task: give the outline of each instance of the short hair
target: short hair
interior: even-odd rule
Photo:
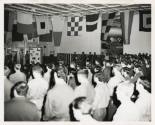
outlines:
[[[64,67],[62,66],[58,66],[56,69],[56,70],[58,77],[58,78],[62,78],[62,79],[66,80],[66,72]]]
[[[95,72],[94,77],[97,77],[100,82],[104,82],[105,81],[104,78],[103,73],[101,72],[97,73],[96,74]]]
[[[82,75],[86,77],[87,79],[88,77],[88,70],[86,69],[82,69],[84,70],[79,70],[77,73],[77,75]]]
[[[39,73],[43,75],[43,68],[42,67],[38,65],[34,65],[32,68],[32,71]]]
[[[13,86],[12,91],[12,92],[16,91],[18,95],[22,96],[26,96],[27,94],[28,88],[29,88],[26,82],[22,81],[19,82],[18,82]]]
[[[21,69],[21,64],[15,64],[14,67],[14,69],[19,70]]]
[[[75,99],[74,100],[72,103],[73,108],[78,109],[80,109],[81,104],[85,101],[86,101],[86,97],[79,97]]]

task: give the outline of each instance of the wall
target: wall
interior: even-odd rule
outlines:
[[[84,18],[82,25],[83,23],[83,31],[82,31],[80,36],[67,36],[67,20],[65,20],[65,25],[63,30],[61,44],[59,50],[62,53],[75,53],[73,52],[80,53],[84,52],[86,53],[93,52],[91,53],[97,52],[95,53],[100,54],[101,52],[101,42],[100,38],[101,32],[100,34],[101,30],[101,18],[99,15],[97,30],[96,30],[93,32],[86,32],[86,24],[85,26],[86,19]]]
[[[130,41],[130,45],[125,45],[123,46],[124,52],[125,53],[133,54],[142,53],[151,53],[151,32],[140,32],[139,29],[139,15],[138,13],[134,15],[133,20],[132,28],[131,32]]]

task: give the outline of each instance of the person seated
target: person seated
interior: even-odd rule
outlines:
[[[26,82],[27,80],[26,79],[26,75],[22,72],[21,71],[21,64],[15,64],[14,67],[15,73],[11,74],[9,78],[10,81],[15,84],[16,83],[22,81]]]
[[[59,66],[54,74],[55,86],[51,89],[48,91],[45,104],[45,109],[43,119],[46,121],[70,121],[69,112],[69,104],[73,101],[74,97],[74,93],[72,88],[65,82],[66,77],[65,73],[64,69],[65,70],[62,66]]]
[[[133,104],[135,103],[131,101],[131,97],[133,93],[134,89],[134,85],[131,83],[132,84],[127,83],[129,84],[125,84],[121,83],[120,86],[119,84],[116,90],[116,92],[118,100],[120,100],[121,103],[117,110],[115,114],[114,113],[113,121],[118,121],[122,122],[127,121],[139,121],[139,112],[135,104]]]
[[[96,73],[94,76],[94,80],[97,84],[95,88],[95,96],[94,101],[92,105],[93,113],[93,118],[94,118],[99,121],[103,121],[105,118],[107,113],[106,108],[108,107],[110,98],[110,91],[107,85],[107,82],[105,77],[103,73],[101,71],[100,73]]]
[[[73,117],[74,121],[83,121],[87,122],[92,121],[96,121],[91,115],[91,106],[87,101],[86,97],[79,97],[75,99],[74,99],[70,106],[71,107],[70,109],[71,111],[73,116],[70,117]]]
[[[28,83],[29,91],[28,89],[27,97],[29,100],[35,104],[36,104],[37,107],[39,112],[40,112],[40,117],[41,115],[41,110],[43,105],[43,101],[45,96],[47,93],[49,86],[48,82],[43,78],[43,71],[42,67],[38,65],[34,65],[32,68],[32,74],[34,77],[34,79],[30,80]]]
[[[14,98],[13,99],[6,102],[5,101],[4,114],[4,120],[7,121],[40,121],[40,119],[38,111],[36,105],[29,101],[26,97],[28,89],[29,89],[26,83],[24,82],[19,82],[17,83],[16,83],[12,89],[13,94]]]

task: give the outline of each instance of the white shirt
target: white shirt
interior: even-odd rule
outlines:
[[[29,88],[27,96],[30,100],[31,101],[36,104],[37,108],[40,110],[41,110],[43,103],[43,101],[49,87],[49,85],[46,80],[45,80],[42,78],[36,78],[38,79],[33,79],[30,81],[28,83]]]
[[[22,81],[26,82],[26,75],[20,71],[18,71],[13,74],[11,74],[9,78],[11,82],[15,84],[16,83]]]
[[[108,106],[110,98],[110,91],[106,83],[100,83],[96,85],[95,90],[95,96],[94,100],[93,105],[95,108],[95,109],[102,108],[106,108]]]
[[[95,91],[92,85],[89,84],[91,83],[85,83],[81,84],[81,85],[76,87],[74,93],[74,98],[81,97],[86,97],[89,104],[92,104],[94,100],[95,92]]]
[[[44,75],[44,78],[49,84],[51,76],[51,71],[47,71]]]
[[[140,117],[140,121],[151,121],[151,94],[149,93],[145,90],[145,91],[142,92],[144,93],[140,93],[139,97],[135,103],[137,107],[138,111],[139,109]]]
[[[116,76],[115,76],[110,79],[108,83],[108,86],[110,90],[110,94],[112,97],[113,92],[115,87],[119,85],[119,84],[125,80],[123,76],[121,74]]]
[[[113,121],[118,121],[122,122],[127,121],[139,121],[139,112],[136,106],[132,101],[128,101],[128,102],[121,104],[118,108],[113,118]]]

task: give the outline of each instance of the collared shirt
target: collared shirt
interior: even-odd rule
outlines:
[[[29,100],[36,104],[37,108],[40,110],[41,110],[43,103],[44,98],[47,93],[47,92],[49,85],[46,80],[45,80],[42,78],[35,78],[37,79],[32,79],[32,80],[28,82],[29,89],[27,94],[27,98],[31,99]]]
[[[103,84],[99,83],[101,84],[97,84],[95,88],[95,96],[94,100],[93,105],[96,109],[101,108],[106,108],[108,106],[110,98],[110,91],[106,83],[101,83]]]
[[[4,82],[4,100],[5,102],[11,99],[11,95],[10,97],[11,93],[11,88],[12,88],[14,84],[12,82],[6,78],[6,77],[5,75]]]
[[[81,84],[81,85],[76,87],[74,93],[74,98],[81,97],[86,97],[89,104],[92,104],[94,100],[95,92],[95,90],[93,86],[91,85],[89,84],[91,83],[84,83],[86,84]]]
[[[113,118],[113,121],[118,121],[122,122],[127,121],[139,121],[139,112],[136,106],[132,101],[128,101],[128,102],[121,104],[118,108]]]
[[[26,82],[26,75],[22,72],[18,71],[15,73],[10,75],[9,79],[12,83],[16,84],[15,83],[22,81]]]
[[[37,109],[35,105],[36,104],[34,104],[25,98],[23,97],[19,97],[17,98],[13,98],[12,100],[5,102],[4,115],[5,115],[4,117],[5,121],[39,121],[40,119]]]
[[[146,91],[142,92],[144,93],[140,93],[139,97],[135,103],[137,107],[138,111],[139,109],[140,115],[140,121],[151,121],[151,94]]]
[[[48,120],[51,121],[49,120],[58,121],[68,121],[70,120],[69,111],[69,106],[70,104],[73,100],[73,93],[74,95],[73,89],[64,82],[65,83],[59,84],[57,84],[50,90],[48,92],[45,105],[45,113],[44,120]],[[63,81],[58,81],[61,82]]]

